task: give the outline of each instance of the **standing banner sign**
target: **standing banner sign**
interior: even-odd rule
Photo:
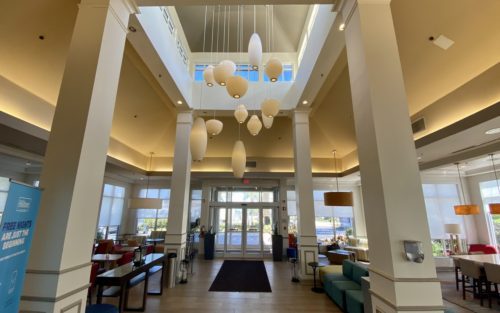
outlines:
[[[8,193],[0,224],[0,312],[5,313],[19,313],[19,305],[32,238],[39,207],[41,193],[41,189],[11,181],[9,187]]]

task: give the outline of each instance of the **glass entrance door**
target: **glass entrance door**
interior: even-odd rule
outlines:
[[[261,247],[262,249],[261,240],[261,236],[262,232],[261,227],[261,213],[259,208],[245,208],[246,213],[245,216],[246,217],[245,230],[245,253],[250,254],[261,254]]]
[[[213,211],[214,228],[216,232],[215,252],[222,253],[226,256],[241,257],[258,257],[271,254],[272,245],[272,230],[274,218],[273,214],[275,209],[271,208],[254,207],[248,208],[244,205],[241,207],[215,207]]]
[[[227,240],[226,245],[226,253],[241,254],[242,250],[242,246],[243,240],[242,242],[243,222],[243,208],[227,208],[228,215],[227,219],[228,223],[226,233]]]

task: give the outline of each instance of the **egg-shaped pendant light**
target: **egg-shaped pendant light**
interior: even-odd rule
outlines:
[[[211,64],[204,69],[203,75],[205,82],[208,85],[206,86],[212,87],[216,82],[214,78],[214,71],[213,73],[214,68]]]
[[[272,126],[274,118],[273,117],[269,117],[263,114],[261,115],[263,124],[266,129],[270,129]]]
[[[236,69],[236,66],[234,62],[229,60],[223,60],[216,66],[215,67],[213,71],[214,75],[214,78],[217,83],[222,86],[226,86],[226,81],[229,77],[233,75]]]
[[[262,114],[268,117],[272,117],[276,116],[279,112],[279,108],[280,104],[278,100],[274,99],[267,99],[262,102],[261,107]]]
[[[223,124],[220,120],[214,119],[210,119],[206,121],[206,125],[207,133],[210,135],[214,136],[220,134],[223,128]]]
[[[248,112],[244,104],[239,104],[241,105],[238,105],[234,113],[234,115],[236,119],[240,124],[245,122],[248,116]]]
[[[229,95],[234,98],[238,99],[244,96],[247,91],[248,87],[248,83],[246,79],[240,76],[230,76],[226,81],[226,89]]]
[[[274,58],[270,58],[266,65],[265,70],[266,74],[269,78],[271,82],[276,82],[281,74],[282,74],[283,67],[281,61],[276,58],[272,57]]]
[[[236,178],[242,178],[244,174],[246,165],[246,153],[244,145],[242,141],[241,140],[237,140],[234,145],[232,153],[232,165],[233,173]]]
[[[260,120],[257,115],[252,115],[247,124],[247,127],[251,135],[255,136],[259,134],[259,133],[262,128],[262,124]]]
[[[194,161],[201,161],[204,157],[206,151],[207,145],[207,131],[206,127],[205,122],[201,116],[195,119],[192,127],[190,135],[190,147],[192,159]]]
[[[262,61],[262,43],[260,37],[257,33],[253,33],[250,38],[248,48],[248,52],[249,62],[252,67],[253,70],[258,70],[259,67]]]

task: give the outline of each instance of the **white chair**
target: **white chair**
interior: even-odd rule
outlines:
[[[492,305],[491,299],[493,295],[496,298],[500,297],[499,296],[498,284],[500,284],[500,265],[486,263],[484,264],[484,268],[486,275],[486,283],[488,295],[489,309],[490,307],[491,309]],[[494,292],[495,293],[491,292],[491,284],[495,285],[494,286]]]
[[[480,303],[482,307],[484,302],[483,297],[487,296],[486,283],[486,276],[482,273],[480,265],[474,261],[464,259],[460,259],[460,266],[462,273],[462,277],[463,299],[466,300],[466,292],[470,292],[471,288],[474,296],[477,295],[480,299]]]

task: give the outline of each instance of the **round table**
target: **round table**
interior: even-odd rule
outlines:
[[[310,262],[307,264],[313,268],[313,272],[314,286],[310,289],[314,292],[319,293],[323,293],[324,291],[324,289],[316,286],[316,269],[319,267],[321,267],[325,266],[317,262]]]

